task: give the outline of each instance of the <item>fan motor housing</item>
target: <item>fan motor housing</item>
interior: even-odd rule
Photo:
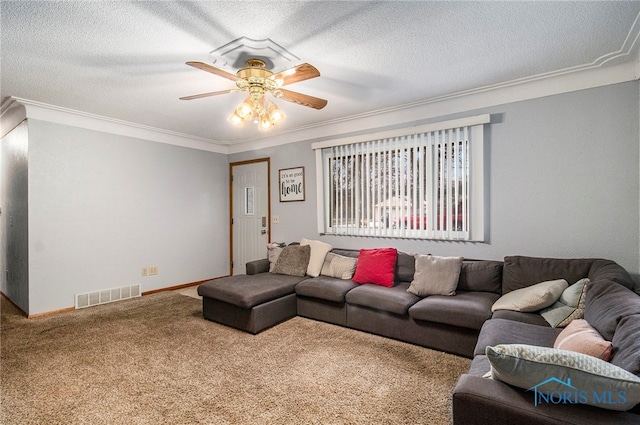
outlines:
[[[240,69],[236,75],[240,78],[235,82],[239,89],[245,90],[257,86],[261,87],[263,91],[271,91],[278,87],[276,82],[269,78],[274,75],[272,71],[268,70],[264,61],[257,59],[251,59],[246,62],[247,66]]]

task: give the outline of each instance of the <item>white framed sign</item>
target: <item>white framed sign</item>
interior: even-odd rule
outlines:
[[[280,202],[301,201],[305,201],[304,167],[294,167],[296,168],[282,169],[279,170],[279,198]]]

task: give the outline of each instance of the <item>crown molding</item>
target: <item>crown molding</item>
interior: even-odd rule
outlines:
[[[604,65],[630,54],[638,40],[639,31],[634,37],[628,36],[625,45],[625,51],[608,54],[585,66],[574,67],[465,91],[356,115],[339,118],[289,130],[282,130],[263,136],[238,142],[234,142],[203,138],[116,119],[16,97],[9,97],[0,106],[0,134],[4,136],[25,118],[31,118],[152,141],[223,154],[241,153],[308,140],[319,141],[342,137],[349,135],[375,132],[385,128],[415,125],[419,121],[521,101],[636,80],[640,79],[640,55],[631,61],[616,65]],[[379,126],[381,122],[385,123],[384,127]],[[634,27],[639,26],[637,19]]]
[[[341,137],[350,134],[378,131],[383,128],[394,126],[411,126],[416,122],[438,117],[517,102],[636,80],[640,79],[640,61],[631,61],[619,65],[602,66],[613,58],[609,57],[605,60],[577,70],[572,68],[495,85],[491,85],[412,103],[319,123],[274,134],[261,138],[235,144],[228,147],[228,154],[245,152],[308,140],[318,141]],[[381,121],[385,123],[385,127],[380,126]]]
[[[62,107],[17,97],[10,97],[0,106],[1,130],[4,136],[6,126],[9,130],[15,126],[14,122],[18,119],[35,119],[82,128],[114,134],[162,143],[223,154],[227,154],[227,147],[219,145],[223,142],[152,127]]]

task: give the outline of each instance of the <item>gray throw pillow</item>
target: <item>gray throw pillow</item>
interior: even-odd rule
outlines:
[[[415,255],[415,271],[414,278],[407,291],[417,296],[440,295],[450,296],[455,294],[459,276],[463,261],[463,257],[441,257],[429,255]]]
[[[300,245],[289,245],[282,250],[276,262],[272,273],[295,276],[305,276],[310,257],[311,248],[308,244],[304,246]]]
[[[321,271],[321,275],[333,277],[341,279],[350,279],[352,278],[356,268],[357,258],[343,256],[329,252],[326,256]]]

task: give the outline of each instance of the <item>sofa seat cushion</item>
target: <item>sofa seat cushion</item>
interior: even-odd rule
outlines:
[[[237,275],[209,281],[204,283],[198,287],[198,293],[200,296],[219,300],[239,307],[248,309],[260,304],[294,293],[296,285],[305,278],[301,277],[268,273],[262,273],[254,275]]]
[[[544,327],[550,327],[550,325],[539,313],[535,312],[531,313],[523,312],[519,312],[508,310],[499,310],[494,312],[492,316],[493,319],[505,319],[517,322],[521,322]]]
[[[346,294],[351,290],[359,286],[359,285],[350,280],[345,280],[321,275],[321,276],[305,280],[296,285],[295,291],[297,295],[307,297],[321,299],[337,303],[344,303]]]
[[[490,292],[476,292],[460,291],[454,296],[433,295],[422,299],[409,308],[408,312],[411,317],[416,320],[421,320],[474,329],[480,329],[485,321],[491,318],[491,306],[500,296]]]
[[[485,354],[485,350],[487,346],[493,346],[501,344],[527,344],[548,347],[552,347],[558,335],[562,329],[545,326],[540,326],[519,322],[503,319],[492,318],[484,323],[480,332],[474,355],[478,355]]]
[[[408,292],[409,282],[402,282],[395,286],[391,287],[385,287],[373,284],[363,284],[353,289],[346,294],[346,303],[361,306],[402,315],[406,314],[409,308],[421,299],[420,298]]]

